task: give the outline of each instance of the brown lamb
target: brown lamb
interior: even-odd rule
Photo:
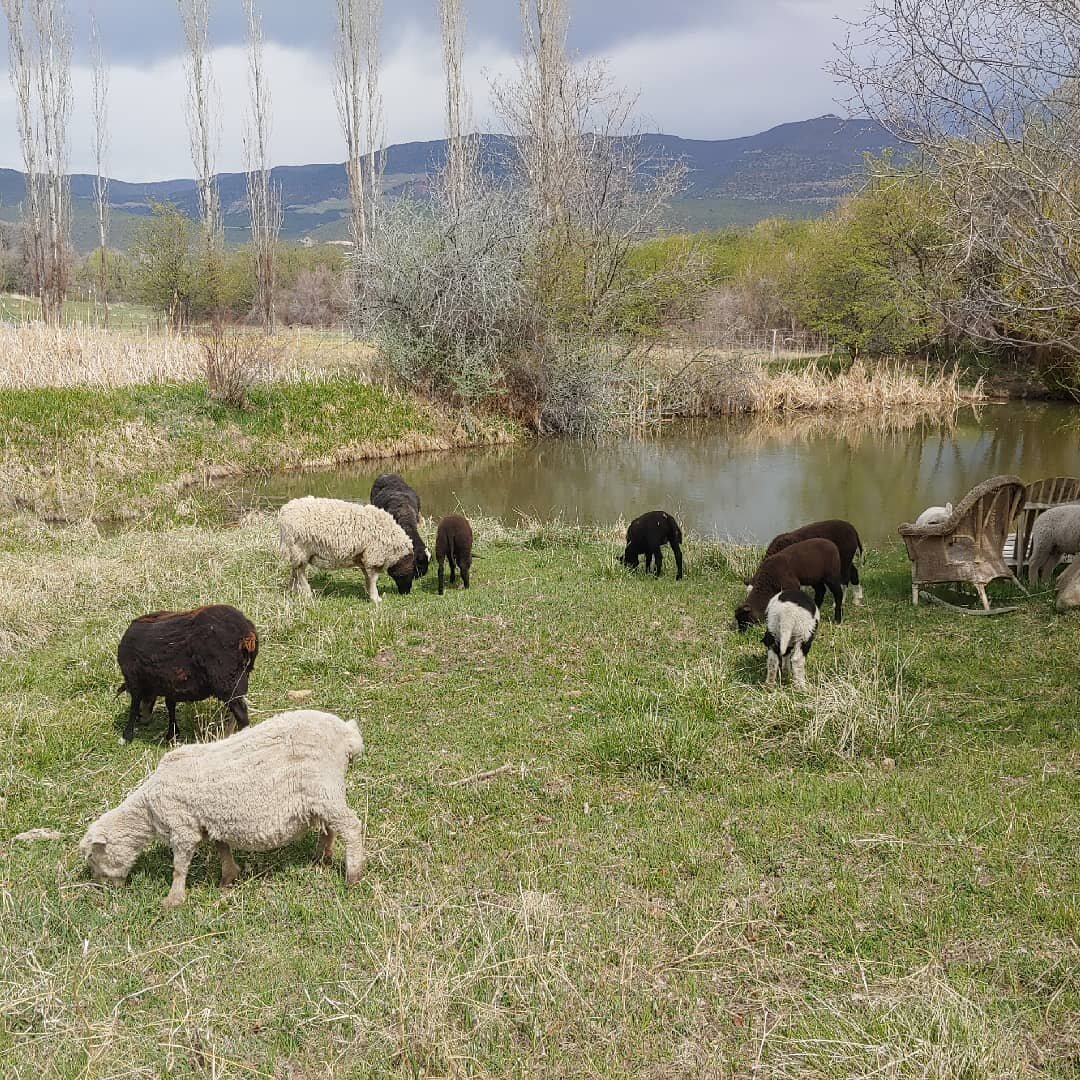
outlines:
[[[853,562],[856,555],[862,553],[863,547],[858,532],[850,522],[840,519],[829,519],[812,523],[774,537],[766,549],[765,559],[801,541],[818,538],[830,540],[836,545],[840,554],[842,579],[845,586],[852,586],[854,603],[859,604],[863,598],[858,569]]]
[[[736,628],[742,633],[752,624],[762,622],[769,600],[783,591],[808,586],[814,589],[815,603],[819,608],[827,588],[832,593],[835,604],[835,621],[840,624],[842,616],[843,581],[840,554],[836,544],[830,540],[819,538],[800,541],[763,560],[749,583],[749,592],[735,613]]]

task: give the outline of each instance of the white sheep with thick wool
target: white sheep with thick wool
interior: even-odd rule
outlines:
[[[292,569],[290,588],[307,596],[312,595],[306,569],[313,564],[326,568],[359,567],[365,573],[369,597],[373,603],[381,602],[376,583],[380,572],[388,572],[400,586],[405,581],[411,587],[414,568],[413,545],[406,533],[389,513],[374,506],[336,499],[307,496],[288,501],[279,511],[278,520],[281,551]]]
[[[1029,563],[1029,576],[1031,583],[1038,585],[1044,576],[1049,578],[1058,564],[1065,556],[1080,553],[1080,502],[1050,507],[1036,519],[1031,531],[1032,548]]]
[[[766,685],[773,685],[782,680],[782,672],[786,671],[797,689],[806,689],[805,661],[816,634],[820,616],[817,606],[801,589],[789,589],[775,595],[768,603],[765,614],[766,632],[762,639],[767,651],[767,670]]]
[[[154,772],[118,805],[90,824],[78,847],[99,884],[123,884],[140,853],[156,840],[166,842],[173,850],[173,880],[163,906],[176,907],[185,901],[187,869],[201,840],[213,840],[222,864],[221,887],[229,887],[240,873],[231,849],[266,851],[279,848],[313,828],[320,830],[315,860],[328,863],[336,834],[345,840],[346,883],[358,882],[364,863],[364,829],[345,799],[345,775],[350,762],[364,751],[364,741],[355,721],[345,722],[334,714],[312,710],[287,711],[216,742],[187,745],[165,753]]]

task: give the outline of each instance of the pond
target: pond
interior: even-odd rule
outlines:
[[[708,535],[765,542],[777,533],[815,519],[841,516],[854,522],[869,546],[897,540],[897,524],[913,520],[925,506],[958,500],[977,483],[998,473],[1016,474],[1027,482],[1053,475],[1080,475],[1080,409],[1069,405],[1010,403],[965,410],[951,424],[892,415],[868,420],[816,414],[771,419],[747,418],[673,425],[654,438],[597,444],[565,440],[533,441],[514,446],[416,456],[389,462],[367,462],[329,472],[278,474],[228,491],[242,505],[276,505],[305,493],[367,502],[373,477],[392,468],[402,472],[420,494],[425,516],[434,519],[454,510],[515,522],[521,516],[605,524],[659,507],[671,511],[685,528]]]

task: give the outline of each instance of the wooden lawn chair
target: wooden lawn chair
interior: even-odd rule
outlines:
[[[912,566],[912,600],[917,606],[921,589],[931,585],[951,583],[967,583],[975,586],[983,606],[982,612],[949,603],[928,591],[925,595],[933,601],[966,613],[993,614],[1014,610],[1016,606],[992,610],[986,592],[986,585],[999,578],[1010,578],[1024,591],[1012,569],[1004,562],[1003,549],[1013,521],[1025,500],[1026,489],[1022,481],[1014,476],[998,476],[985,481],[974,488],[957,503],[947,521],[930,525],[902,524],[898,530],[905,543]]]

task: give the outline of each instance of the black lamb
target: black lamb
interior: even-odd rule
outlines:
[[[676,520],[665,511],[655,510],[639,516],[630,523],[627,529],[625,550],[621,558],[623,564],[633,569],[638,568],[640,555],[644,555],[646,573],[650,568],[650,562],[655,564],[655,575],[659,577],[662,566],[662,556],[661,549],[664,544],[670,544],[677,568],[676,581],[683,577],[682,544],[682,532]]]
[[[123,742],[131,742],[141,706],[145,705],[148,719],[158,696],[164,696],[169,718],[167,740],[174,741],[177,735],[176,702],[192,702],[214,697],[225,703],[234,716],[238,730],[248,725],[248,714],[245,696],[258,651],[258,635],[254,624],[235,607],[214,604],[183,612],[159,611],[139,617],[130,624],[118,645],[117,660],[125,679],[118,692],[127,691],[131,697],[129,718],[123,732]]]
[[[370,502],[391,514],[412,541],[414,552],[414,576],[418,579],[425,576],[429,567],[429,553],[419,533],[420,501],[418,494],[398,473],[385,473],[376,478],[371,489]],[[398,592],[405,593],[410,591],[411,583],[397,580]]]

